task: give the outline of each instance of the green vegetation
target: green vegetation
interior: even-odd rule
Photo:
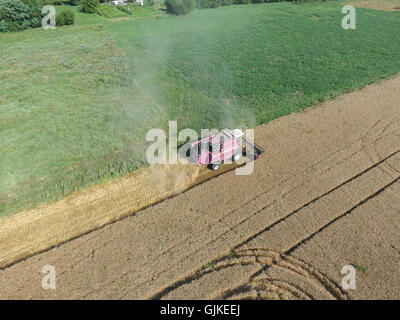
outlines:
[[[359,264],[355,262],[355,263],[352,264],[354,268],[358,271],[360,271],[364,272],[364,273],[368,271],[368,267],[366,266],[359,265]]]
[[[145,164],[145,134],[151,127],[167,128],[168,120],[178,120],[179,129],[186,127],[196,129],[253,126],[302,109],[307,106],[359,88],[400,71],[399,30],[400,24],[399,13],[357,9],[357,30],[342,30],[341,25],[341,7],[335,4],[297,5],[290,3],[244,5],[192,11],[190,15],[181,17],[165,16],[161,19],[133,19],[115,20],[81,12],[80,6],[62,6],[75,12],[75,25],[53,30],[29,29],[19,33],[0,33],[0,215],[11,214],[42,202],[60,198],[87,185],[121,175]]]
[[[81,0],[81,4],[83,12],[88,13],[95,13],[97,9],[100,5],[100,4],[99,0]]]
[[[59,0],[0,0],[0,32],[13,32],[23,30],[30,28],[37,28],[42,26],[42,18],[46,15],[41,13],[42,7],[48,4],[57,5],[56,10],[56,25],[60,26],[65,25],[70,25],[74,24],[75,15],[73,10],[66,10],[61,6],[58,5],[63,3]],[[76,4],[73,0],[70,3]]]
[[[114,18],[129,17],[136,18],[151,17],[158,16],[161,14],[159,10],[149,6],[141,6],[129,4],[124,6],[103,5],[97,8],[97,12],[101,17],[108,18]]]
[[[131,11],[129,6],[116,6],[117,10],[121,11],[122,12],[123,12],[128,15],[132,15],[132,11]]]
[[[32,27],[33,28],[41,26],[41,22],[42,18],[41,13],[41,8],[37,6],[33,6],[28,5],[21,1],[17,0],[0,0],[0,32],[15,31],[24,30]]]
[[[157,86],[157,103],[164,105],[169,119],[178,119],[178,123],[194,128],[243,124],[250,125],[262,123],[320,101],[326,100],[347,91],[356,89],[398,71],[400,64],[396,38],[400,36],[395,30],[399,25],[398,14],[359,9],[357,30],[348,32],[341,28],[341,7],[334,4],[308,5],[296,5],[288,3],[254,5],[221,7],[216,9],[194,11],[187,17],[163,19],[159,21],[139,21],[134,25],[124,21],[114,24],[111,31],[119,46],[126,54],[129,60],[132,77],[139,74],[152,74],[142,81],[144,88]]]
[[[97,7],[97,13],[101,16],[107,18],[116,18],[120,17],[127,16],[127,14],[121,10],[118,9],[118,6],[104,5]]]
[[[234,4],[239,4],[260,3],[270,3],[275,2],[294,1],[292,0],[195,0],[196,5],[194,6],[199,9],[210,8],[216,8],[220,6],[226,6]],[[326,1],[324,0],[304,0],[301,2],[314,1]],[[337,1],[335,0],[325,0],[328,1]]]
[[[57,13],[56,18],[56,26],[69,25],[70,25],[74,24],[75,16],[74,12],[70,10],[64,10]]]
[[[187,14],[193,10],[195,4],[194,0],[166,0],[165,3],[166,8],[168,13],[175,15],[182,15]]]
[[[127,5],[129,6],[125,6],[132,12],[132,15],[131,16],[136,19],[137,18],[152,18],[163,15],[163,13],[159,10],[150,6],[145,6],[131,5]]]
[[[309,2],[327,2],[342,1],[340,0],[165,0],[165,4],[167,9],[167,12],[174,15],[182,15],[187,14],[195,8],[199,9],[212,8],[217,8],[221,6],[226,6],[236,4],[247,4],[252,3],[257,4],[261,3],[284,2],[304,3]]]

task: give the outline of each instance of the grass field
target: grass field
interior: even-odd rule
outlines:
[[[126,173],[144,165],[145,132],[154,127],[166,128],[168,120],[178,120],[179,129],[189,127],[196,129],[217,127],[254,126],[365,85],[400,71],[400,12],[387,12],[364,9],[357,9],[357,31],[341,29],[341,6],[334,4],[307,4],[275,3],[268,4],[223,7],[216,9],[197,10],[184,17],[163,17],[159,19],[137,19],[115,20],[77,12],[76,25],[49,30],[39,29],[10,34],[0,34],[0,215],[9,215],[42,202],[60,198],[84,186]]]

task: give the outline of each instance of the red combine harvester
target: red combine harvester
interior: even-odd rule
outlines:
[[[235,162],[239,161],[244,154],[253,161],[261,156],[264,152],[264,150],[253,142],[247,139],[244,135],[242,130],[237,129],[231,130],[225,129],[217,134],[192,142],[189,149],[191,162],[203,165],[207,165],[210,169],[214,171],[219,169],[222,162],[228,160]]]

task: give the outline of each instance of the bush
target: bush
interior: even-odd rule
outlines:
[[[32,27],[39,27],[42,18],[41,11],[40,7],[32,5],[28,5],[18,0],[0,0],[0,31],[2,32],[23,30]]]
[[[69,0],[68,3],[68,4],[72,6],[76,6],[79,5],[80,0]]]
[[[95,13],[97,8],[100,4],[99,0],[81,0],[82,10],[83,12],[90,13]]]
[[[64,10],[66,11],[62,11],[64,12],[64,16],[66,24],[67,25],[73,25],[75,20],[75,15],[73,11],[69,10]]]
[[[194,0],[166,0],[165,3],[167,10],[168,13],[176,15],[181,15],[186,14],[193,10],[194,6]]]
[[[250,0],[234,0],[234,4],[246,4],[250,3]]]
[[[75,16],[73,11],[69,10],[66,10],[62,11],[56,15],[56,26],[69,25],[70,25],[74,24]]]
[[[64,16],[63,17],[62,13],[58,13],[60,14],[56,14],[56,26],[61,26],[65,25]]]
[[[268,0],[263,1],[265,0],[251,0],[252,3],[261,3],[268,2]]]

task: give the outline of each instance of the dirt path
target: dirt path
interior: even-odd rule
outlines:
[[[266,154],[255,163],[255,172],[249,176],[237,176],[234,171],[230,171],[135,214],[0,271],[0,298],[188,298],[289,298],[310,299],[399,298],[400,276],[400,76],[346,95],[317,107],[279,119],[256,129],[256,141],[266,149]],[[357,289],[346,291],[341,286],[341,268],[352,263],[357,267]],[[57,270],[57,289],[53,291],[41,289],[42,266],[52,264]]]

